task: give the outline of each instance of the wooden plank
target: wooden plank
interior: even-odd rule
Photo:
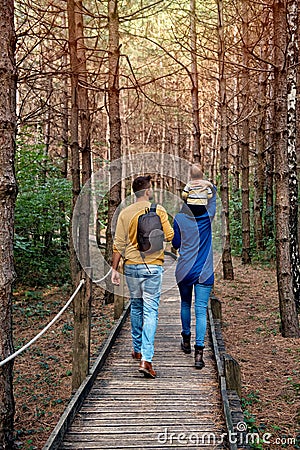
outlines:
[[[224,358],[224,366],[225,374],[227,389],[231,390],[235,390],[240,398],[241,398],[241,374],[240,367],[237,361],[229,355],[225,353]]]
[[[184,444],[179,446],[176,442],[168,445],[159,443],[155,445],[152,441],[148,441],[144,440],[142,446],[143,447],[136,447],[136,444],[133,443],[113,442],[106,445],[97,443],[85,443],[85,446],[83,448],[81,443],[74,443],[66,442],[61,448],[61,450],[70,450],[68,449],[77,450],[125,450],[130,449],[141,450],[141,449],[145,450],[149,449],[168,450],[178,449],[180,447],[184,448],[188,448],[192,450],[205,449],[214,450],[220,449],[224,449],[223,444],[213,446],[209,444],[195,445],[191,443]]]
[[[151,417],[155,416],[155,417],[159,418],[175,416],[183,418],[181,419],[188,419],[192,415],[197,414],[196,411],[188,407],[180,409],[176,405],[172,407],[160,407],[150,408],[146,411],[140,408],[132,408],[131,413],[138,417],[141,413],[146,415],[147,413]],[[126,420],[126,415],[129,411],[128,406],[122,407],[119,405],[111,406],[109,409],[109,413],[105,411],[105,414],[102,412],[104,419],[110,416],[113,418],[120,413],[121,414],[125,415],[124,420]],[[220,409],[220,402],[217,402],[214,404],[199,406],[202,413],[198,415],[200,422],[203,416],[204,417],[208,415],[211,417],[215,410]],[[96,408],[92,407],[86,407],[84,405],[80,411],[82,413],[94,414]],[[76,426],[76,422],[74,420],[73,425]],[[134,416],[127,416],[130,417],[134,420]]]
[[[214,355],[216,360],[219,378],[220,377],[224,375],[224,371],[222,362],[220,356],[218,347],[218,343],[216,337],[215,329],[214,324],[214,320],[211,309],[209,302],[208,309],[208,314],[212,339]]]
[[[136,448],[140,449],[149,448],[159,448],[161,449],[166,447],[165,442],[169,439],[169,443],[174,448],[182,447],[185,448],[192,446],[196,438],[199,443],[196,448],[225,448],[222,445],[222,437],[217,436],[212,433],[210,428],[206,428],[200,429],[196,427],[190,429],[187,433],[185,428],[171,428],[167,427],[154,431],[137,430],[135,434],[130,432],[125,433],[121,431],[118,433],[114,432],[111,436],[107,433],[99,434],[89,432],[86,435],[82,433],[69,434],[61,448],[80,448],[86,450],[90,448]],[[141,431],[143,437],[141,442]]]
[[[163,432],[164,428],[160,425],[150,424],[142,426],[141,424],[137,427],[132,425],[127,427],[123,426],[116,427],[116,426],[101,428],[100,432],[98,427],[83,426],[73,427],[71,432],[68,435],[68,439],[74,441],[83,439],[93,441],[102,440],[107,436],[109,439],[116,434],[116,438],[120,436],[125,437],[128,439],[135,438],[142,434],[144,436],[151,434],[156,434],[157,435]],[[212,423],[202,425],[195,423],[190,423],[189,433],[206,433],[210,431]],[[167,424],[168,432],[178,434],[183,431],[184,427],[179,424]]]
[[[210,305],[212,313],[213,318],[214,320],[218,319],[218,320],[222,321],[222,310],[221,303],[219,299],[213,295],[211,295],[210,298]]]
[[[129,420],[133,418],[132,416],[127,418],[122,417],[118,418],[114,417],[112,422],[112,418],[104,418],[102,417],[98,419],[91,415],[91,417],[82,418],[82,415],[78,421],[79,426],[73,426],[72,431],[75,432],[83,427],[85,431],[89,429],[98,429],[99,426],[105,431],[106,428],[112,429],[117,428],[124,428],[127,430],[133,428],[144,426],[157,426],[157,417],[149,416],[150,417],[145,417],[142,415],[134,417],[135,421]],[[190,416],[186,422],[185,420],[184,426],[197,426],[198,429],[206,429],[206,427],[211,425],[211,419],[202,418],[201,423],[196,417],[192,419]],[[160,427],[179,425],[182,425],[182,417],[172,417],[164,417],[159,421]]]

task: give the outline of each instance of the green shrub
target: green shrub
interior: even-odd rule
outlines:
[[[44,152],[44,145],[32,143],[32,137],[24,132],[17,141],[16,162],[16,176],[18,184],[18,193],[15,212],[15,258],[18,281],[30,285],[43,285],[51,283],[63,283],[69,275],[68,234],[71,200],[71,186],[69,181],[62,177],[59,167],[52,162]]]

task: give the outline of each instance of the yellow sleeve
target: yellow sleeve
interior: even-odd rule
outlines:
[[[122,212],[121,212],[118,218],[116,228],[113,247],[113,252],[118,252],[122,255],[124,255],[125,251],[126,243],[126,233],[124,225],[123,215]]]
[[[160,204],[158,208],[157,207],[157,212],[159,215],[161,220],[162,226],[166,241],[170,241],[172,240],[174,235],[174,231],[169,222],[168,216],[166,211]]]

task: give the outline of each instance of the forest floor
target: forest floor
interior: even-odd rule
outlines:
[[[222,302],[222,330],[227,352],[239,362],[242,374],[242,402],[247,424],[263,438],[263,433],[270,433],[272,437],[264,439],[272,444],[262,443],[260,448],[265,449],[293,448],[300,449],[300,339],[282,338],[280,331],[280,320],[276,273],[274,268],[257,265],[242,265],[240,259],[234,259],[234,271],[235,279],[231,281],[224,281],[217,273],[217,280],[215,284],[215,294]]]
[[[234,259],[235,281],[225,281],[216,273],[215,295],[222,301],[223,325],[223,334],[227,352],[240,363],[242,374],[242,396],[248,425],[256,426],[261,437],[266,433],[270,433],[273,444],[263,444],[254,448],[272,449],[287,448],[300,448],[300,443],[292,444],[288,443],[300,436],[300,340],[283,338],[280,334],[280,321],[275,269],[259,265],[243,266],[239,259]],[[14,383],[16,407],[15,425],[18,447],[24,450],[41,450],[71,396],[72,355],[72,309],[70,308],[59,322],[24,354],[16,359],[14,369]],[[69,287],[62,288],[51,287],[42,290],[18,288],[14,295],[14,320],[15,349],[19,348],[43,328],[59,309],[64,305],[70,294]],[[101,291],[97,287],[94,293],[92,327],[92,355],[97,353],[113,324],[113,305],[102,305]]]

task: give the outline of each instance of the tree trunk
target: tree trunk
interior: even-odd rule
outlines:
[[[243,120],[242,130],[241,153],[242,185],[242,260],[243,264],[247,264],[251,263],[250,248],[250,213],[249,190],[249,142],[250,138],[249,119],[249,105],[250,97],[249,93],[250,89],[249,87],[250,81],[248,65],[249,65],[249,58],[248,51],[249,41],[248,8],[248,0],[242,0],[242,23],[243,45],[243,59],[242,80],[242,91],[241,89]]]
[[[61,158],[61,174],[63,178],[67,179],[68,175],[68,147],[69,143],[68,134],[69,129],[68,106],[68,77],[64,76],[63,84],[62,103],[62,121],[61,125],[62,129],[61,136],[62,143]],[[68,232],[66,222],[66,204],[62,201],[60,202],[61,220],[60,233],[61,245],[61,249],[65,252],[68,248]],[[67,67],[67,53],[63,54],[64,67]],[[64,23],[65,21],[65,13],[64,15]]]
[[[70,241],[71,269],[73,282],[75,286],[85,274],[80,271],[80,264],[87,273],[89,269],[89,223],[90,201],[90,189],[85,189],[78,200],[81,190],[79,144],[79,119],[81,126],[82,174],[82,184],[86,183],[91,177],[90,142],[90,125],[88,107],[87,90],[79,86],[80,81],[83,85],[86,80],[86,65],[83,32],[83,10],[81,1],[68,0],[68,20],[71,75],[71,90],[72,94],[70,130],[71,134],[71,151],[72,161],[71,165],[73,189],[73,200],[72,223],[75,233],[71,232]],[[90,300],[91,286],[91,279],[87,274],[84,288],[80,290],[73,303],[74,325],[73,357],[72,366],[72,389],[76,390],[88,374],[89,366],[90,342],[90,312],[91,304]],[[74,215],[74,207],[79,200],[80,206]],[[74,244],[75,234],[77,240]]]
[[[256,248],[258,250],[263,250],[264,247],[263,218],[264,182],[265,166],[265,159],[264,155],[265,149],[265,124],[266,110],[265,106],[266,90],[266,77],[265,73],[259,74],[258,87],[257,117],[256,140],[256,165],[254,177],[254,233]]]
[[[287,95],[287,142],[288,164],[290,170],[289,177],[290,203],[290,247],[293,281],[293,288],[297,307],[300,308],[300,264],[298,234],[298,190],[297,167],[297,154],[296,150],[297,136],[297,75],[298,53],[297,37],[298,19],[298,0],[289,0],[287,3],[288,8],[287,21],[288,19],[289,41],[287,56],[287,84],[288,88]]]
[[[0,161],[0,266],[0,327],[1,359],[8,357],[13,351],[12,326],[12,286],[15,276],[13,254],[14,228],[14,209],[17,189],[14,168],[16,121],[16,84],[15,45],[16,40],[14,28],[14,0],[3,0],[0,11],[0,46],[1,50],[0,71]],[[0,368],[0,448],[9,450],[13,449],[13,423],[15,408],[13,393],[13,363],[12,361]]]
[[[232,216],[233,220],[237,223],[241,223],[242,216],[241,201],[240,177],[241,167],[241,145],[239,137],[242,135],[241,125],[239,124],[240,112],[240,94],[239,96],[240,88],[240,76],[238,73],[233,80],[233,93],[234,91],[233,100],[233,111],[235,119],[233,126],[233,142],[231,142],[232,160],[232,193],[233,207]],[[234,37],[237,43],[237,30],[235,30]]]
[[[274,147],[275,145],[274,140],[275,136],[274,135],[275,113],[274,104],[274,80],[271,76],[268,83],[268,88],[269,92],[268,95],[270,99],[270,104],[268,107],[266,117],[266,129],[270,131],[268,131],[266,137],[266,146],[267,144],[265,160],[266,158],[265,169],[265,200],[266,206],[265,213],[264,234],[266,239],[273,239],[274,235],[274,154],[275,152]]]
[[[192,99],[192,106],[193,128],[193,162],[201,163],[200,132],[199,107],[199,91],[198,80],[197,57],[197,44],[196,21],[196,9],[195,0],[190,0],[190,30],[191,52],[191,75],[192,87],[191,91]]]
[[[83,20],[84,12],[82,4],[82,0],[77,0],[75,6],[75,29],[77,44],[77,56],[79,64],[77,68],[78,74],[78,98],[80,129],[80,146],[82,161],[82,174],[81,181],[83,186],[91,180],[91,159],[90,136],[91,125],[89,109],[89,103],[87,86],[88,84],[86,58],[86,49],[84,39],[84,27]],[[89,230],[90,208],[90,185],[81,192],[82,197],[81,206],[80,223],[79,240],[80,244],[79,249],[79,257],[81,265],[85,268],[90,266],[89,243]]]
[[[61,158],[62,158],[61,172],[63,178],[67,178],[68,174],[68,160],[69,140],[68,136],[69,128],[69,84],[69,80],[68,75],[65,75],[63,80],[62,103],[62,121],[61,126],[62,130],[61,134],[62,146]],[[66,51],[63,56],[63,66],[67,68],[68,62],[68,55]],[[66,27],[66,16],[64,13],[63,18],[63,23]]]
[[[178,106],[179,106],[179,102],[177,93],[175,90],[176,106],[177,104],[175,119],[175,127],[174,150],[174,166],[173,170],[174,176],[174,184],[175,182],[174,190],[173,194],[179,197],[180,197],[181,189],[181,184],[179,179],[178,181],[178,178],[176,168],[177,166],[179,169],[179,173],[181,173],[180,155],[181,147],[181,119]],[[177,88],[177,84],[176,82],[176,86]]]
[[[214,104],[213,126],[212,133],[212,147],[211,166],[209,172],[210,180],[212,180],[215,184],[217,177],[217,159],[218,155],[217,152],[219,136],[218,131],[219,133],[218,126],[218,103],[217,98]],[[216,96],[217,94],[218,86],[216,86]]]
[[[111,227],[114,214],[121,201],[121,167],[120,163],[121,151],[121,132],[120,109],[119,98],[120,94],[119,89],[119,61],[120,55],[119,32],[118,0],[108,0],[109,41],[109,65],[108,88],[109,124],[110,157],[111,163],[110,176],[111,174],[111,182],[110,193],[108,203],[108,215],[106,235],[106,247],[105,258],[108,264],[111,264],[113,245],[113,237]],[[105,302],[109,303],[113,301],[112,286],[107,286],[105,297]]]
[[[223,244],[223,249],[222,258],[224,279],[232,280],[234,277],[231,253],[229,219],[229,195],[228,172],[228,131],[227,110],[226,89],[225,66],[225,48],[224,37],[223,14],[223,0],[218,0],[218,42],[219,48],[218,52],[219,62],[219,91],[220,113],[220,161],[221,183],[222,216]]]
[[[296,142],[297,156],[297,171],[298,187],[298,191],[300,188],[300,132],[297,132]],[[300,35],[300,15],[298,11],[298,23],[297,32],[298,54],[298,59],[299,61],[299,57]],[[300,71],[299,64],[297,64],[297,91],[299,94],[300,90]],[[297,116],[299,122],[300,112],[300,101],[297,101]],[[298,226],[298,241],[300,244],[300,226]],[[298,206],[298,225],[300,221],[300,209]]]
[[[75,0],[68,0],[67,4],[68,14],[69,49],[70,54],[71,76],[71,105],[70,128],[71,167],[72,183],[72,209],[73,211],[79,196],[81,187],[80,178],[80,167],[79,144],[79,116],[78,93],[78,83],[79,79],[78,70],[79,64],[77,52],[76,26],[75,21]],[[73,227],[78,228],[73,219],[71,222],[70,239],[70,261],[72,280],[75,288],[77,281],[77,275],[80,269],[74,246],[72,229]]]
[[[160,182],[160,187],[159,191],[158,202],[163,205],[164,191],[163,193],[164,188],[166,185],[165,173],[164,162],[164,156],[166,152],[167,154],[166,142],[167,124],[166,126],[167,119],[166,115],[163,116],[161,127],[162,127],[161,134],[161,142],[160,151],[161,155],[159,157],[159,161],[161,161],[161,163],[160,167],[158,167],[159,178]],[[171,167],[169,170],[171,171]],[[164,101],[166,101],[165,98]]]
[[[287,73],[285,57],[287,42],[287,30],[285,2],[282,0],[275,0],[273,9],[274,19],[274,45],[275,67],[274,71],[275,85],[275,121],[274,125],[275,131],[275,169],[276,191],[276,248],[278,288],[281,320],[281,332],[284,337],[300,337],[299,325],[293,289],[293,279],[290,252],[290,230],[289,226],[290,212],[289,185],[289,173],[287,147]]]
[[[233,80],[234,86],[234,100],[233,98],[234,105],[233,107],[234,111],[234,115],[236,119],[233,127],[233,131],[234,141],[232,144],[232,151],[234,160],[233,163],[233,182],[232,180],[233,188],[232,186],[234,201],[234,210],[233,214],[237,221],[241,221],[240,195],[240,161],[241,157],[240,152],[239,130],[238,119],[240,116],[240,99],[239,95],[240,85],[240,79],[238,74]]]

